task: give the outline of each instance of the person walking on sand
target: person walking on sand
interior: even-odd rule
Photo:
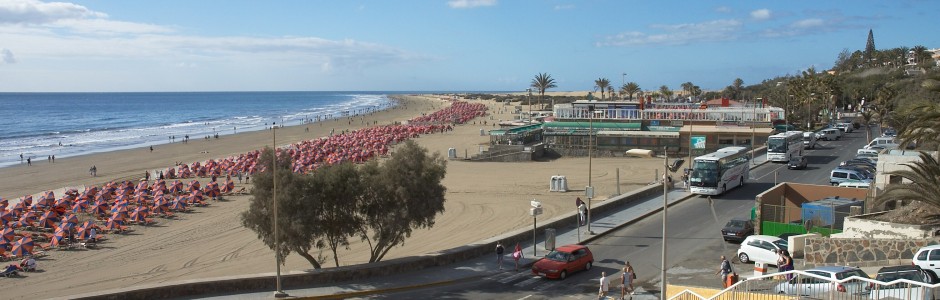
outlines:
[[[26,160],[27,161],[27,165],[30,166],[31,166],[31,158],[28,157]]]
[[[607,296],[609,289],[609,282],[606,276],[606,272],[602,272],[601,275],[599,282],[599,286],[598,299],[605,299]]]
[[[239,181],[240,185],[242,182],[242,177],[243,179],[242,172],[240,171],[237,172],[237,177]]]
[[[496,245],[495,251],[497,256],[497,262],[499,271],[503,269],[502,268],[504,257],[504,250],[505,252],[503,245],[498,241]]]
[[[149,147],[150,152],[152,153],[154,149],[152,145]]]

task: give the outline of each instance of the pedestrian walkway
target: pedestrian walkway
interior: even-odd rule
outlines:
[[[348,297],[363,296],[388,292],[422,288],[449,284],[474,279],[479,279],[513,285],[515,289],[538,291],[550,290],[570,295],[580,295],[587,298],[596,299],[596,286],[593,294],[585,294],[581,281],[571,285],[569,281],[549,280],[532,276],[529,268],[534,261],[548,252],[544,248],[543,237],[539,237],[540,242],[535,244],[528,243],[523,250],[524,257],[520,260],[518,272],[510,255],[513,245],[506,245],[507,252],[502,271],[497,267],[495,255],[487,255],[458,263],[390,276],[375,277],[351,282],[286,290],[284,291],[293,297],[311,297],[341,295]],[[555,245],[560,245],[584,243],[659,211],[664,207],[662,194],[624,204],[611,213],[592,216],[591,225],[591,235],[583,225],[578,231],[572,226],[556,229]],[[692,196],[681,184],[668,192],[668,204],[672,205],[687,199]],[[273,291],[221,296],[227,299],[249,299],[270,298]],[[638,286],[632,299],[658,299],[657,295],[650,294]],[[754,168],[766,162],[765,155],[759,155],[755,160]],[[616,297],[607,297],[611,299],[619,299],[619,285],[616,289]],[[595,285],[596,278],[592,278],[590,284]],[[533,250],[539,257],[532,257]]]

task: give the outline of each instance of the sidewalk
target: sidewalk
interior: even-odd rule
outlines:
[[[435,267],[393,276],[376,277],[357,282],[351,282],[326,286],[314,286],[298,289],[283,290],[292,297],[336,298],[361,296],[450,284],[465,280],[487,277],[514,270],[514,263],[509,255],[515,245],[505,245],[508,253],[504,259],[503,271],[498,269],[494,256],[488,255],[450,265]],[[622,208],[607,214],[592,216],[591,229],[594,234],[588,234],[586,226],[580,227],[580,233],[571,226],[556,229],[555,245],[582,244],[602,236],[606,233],[632,223],[661,210],[663,205],[663,195],[659,195],[621,205]],[[536,250],[530,242],[523,250],[524,257],[519,261],[519,274],[530,275],[529,267],[536,259],[548,253],[544,248],[544,236],[539,236]],[[668,192],[668,202],[670,206],[690,198],[691,194],[680,185]],[[273,291],[232,295],[215,295],[227,299],[250,299],[273,298]],[[638,287],[632,299],[659,299],[654,295],[649,293]],[[766,155],[761,155],[756,158],[752,169],[766,163]],[[532,258],[533,251],[537,252],[538,257]],[[590,298],[597,298],[594,293]]]

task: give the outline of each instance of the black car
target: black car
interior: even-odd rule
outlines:
[[[888,285],[879,285],[871,284],[868,288],[870,295],[872,299],[933,299],[933,288],[924,287],[935,282],[931,275],[916,265],[902,265],[896,266],[881,267],[878,272],[875,279],[881,282],[886,283],[901,279],[924,283],[923,285],[918,285],[907,283],[899,283]]]
[[[807,166],[807,161],[805,157],[803,156],[794,156],[789,159],[789,160],[787,165],[788,169],[805,169]]]
[[[733,219],[727,223],[721,231],[723,239],[726,241],[735,241],[742,242],[746,237],[754,234],[754,228],[753,224],[751,220],[743,219]]]

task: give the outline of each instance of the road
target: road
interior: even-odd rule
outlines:
[[[821,141],[815,149],[803,150],[809,164],[806,170],[789,170],[784,163],[769,163],[752,170],[746,185],[728,192],[709,201],[707,197],[696,197],[670,207],[667,212],[668,218],[667,276],[671,284],[720,287],[720,282],[714,274],[722,254],[733,258],[739,245],[723,242],[720,233],[721,226],[734,217],[748,217],[756,195],[772,187],[778,182],[790,182],[814,184],[829,184],[829,171],[845,160],[854,158],[856,151],[868,142],[864,131],[853,131],[837,141]],[[588,272],[574,273],[564,280],[550,280],[531,276],[529,270],[510,271],[439,286],[370,296],[381,299],[423,298],[444,299],[545,299],[570,298],[581,299],[596,298],[597,282],[601,272],[606,272],[617,283],[610,289],[619,295],[619,272],[625,262],[630,260],[638,276],[635,285],[658,296],[662,247],[662,217],[661,212],[597,238],[588,244],[595,257],[594,268]],[[751,271],[753,265],[734,263],[737,272]]]

